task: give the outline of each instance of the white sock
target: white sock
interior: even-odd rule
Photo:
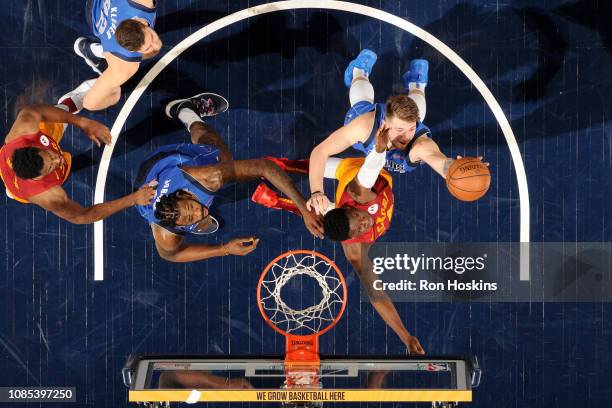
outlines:
[[[353,68],[353,80],[358,77],[363,77],[368,78],[368,74],[363,70],[359,68]]]
[[[104,58],[104,51],[102,45],[99,43],[93,43],[90,45],[90,49],[95,56],[99,58]]]
[[[424,95],[419,92],[412,92],[407,95],[416,103],[419,113],[419,122],[423,122],[425,118],[426,114],[426,99]]]
[[[408,89],[409,91],[413,89],[419,89],[423,91],[424,91],[427,84],[426,83],[422,83],[410,82],[408,85]]]
[[[374,89],[371,83],[367,80],[358,80],[353,82],[350,88],[349,93],[349,97],[351,106],[353,106],[357,103],[363,101],[374,102]]]
[[[204,123],[204,121],[192,110],[188,108],[182,108],[179,112],[178,117],[181,122],[185,125],[188,131],[189,131],[192,124],[196,122],[200,122]]]

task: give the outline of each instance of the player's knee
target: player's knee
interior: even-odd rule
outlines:
[[[223,146],[223,142],[221,138],[215,129],[211,126],[203,122],[194,122],[189,128],[192,143],[201,144],[210,144],[219,147]]]
[[[352,106],[362,101],[366,101],[372,103],[374,100],[374,90],[372,84],[365,78],[361,79],[355,81],[351,86],[349,92],[349,99]]]
[[[90,111],[96,110],[96,107],[92,100],[92,98],[89,93],[87,94],[86,94],[83,100],[83,108]]]
[[[111,93],[109,96],[109,103],[110,105],[114,105],[118,103],[121,97],[121,89],[120,87],[116,87]]]
[[[90,92],[85,95],[83,102],[83,107],[90,111],[95,111],[107,108],[107,107],[112,106],[118,103],[121,97],[121,87],[117,87],[101,98],[99,95],[93,94]]]
[[[419,89],[413,89],[408,94],[409,98],[413,100],[416,104],[418,108],[419,114],[419,121],[422,122],[425,118],[426,114],[426,110],[427,104],[425,95],[423,91]]]

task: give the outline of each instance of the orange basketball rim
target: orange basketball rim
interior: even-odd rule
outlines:
[[[268,264],[261,274],[257,287],[257,300],[259,309],[265,321],[277,332],[286,337],[286,346],[285,365],[287,376],[286,381],[288,386],[316,387],[318,383],[317,375],[319,367],[318,337],[333,328],[341,318],[345,308],[347,299],[346,282],[341,272],[334,262],[324,255],[315,251],[301,250],[292,250],[279,255]],[[294,278],[314,280],[320,290],[319,301],[305,307],[293,308],[282,297],[281,290]]]

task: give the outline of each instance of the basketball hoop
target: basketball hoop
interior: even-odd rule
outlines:
[[[318,376],[320,365],[318,349],[318,337],[333,328],[340,319],[346,306],[347,292],[345,280],[336,264],[325,256],[314,251],[300,250],[293,250],[280,255],[270,262],[261,274],[257,288],[258,307],[265,321],[277,332],[286,337],[285,369],[286,373],[285,388],[321,388]],[[283,292],[292,286],[292,280],[308,281],[314,289],[305,295],[300,290],[301,305],[297,306],[291,303],[293,299],[283,298]],[[312,295],[312,302],[307,295]],[[303,289],[300,284],[297,289]]]

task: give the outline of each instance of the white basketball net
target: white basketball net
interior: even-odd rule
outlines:
[[[291,254],[280,260],[271,267],[266,276],[271,279],[262,281],[260,297],[262,306],[270,320],[280,329],[288,333],[299,331],[306,332],[300,334],[312,334],[317,333],[335,320],[343,303],[343,286],[333,266],[329,263],[313,254],[298,254]],[[321,291],[322,300],[318,303],[301,310],[294,310],[284,302],[281,296],[281,290],[291,279],[300,275],[305,275],[316,280]]]

